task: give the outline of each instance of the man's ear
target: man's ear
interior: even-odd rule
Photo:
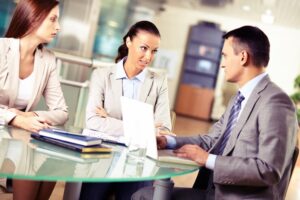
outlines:
[[[128,48],[131,44],[131,40],[129,36],[126,38],[126,45]]]
[[[241,65],[244,66],[248,63],[250,58],[248,52],[244,50],[240,52],[241,56]]]

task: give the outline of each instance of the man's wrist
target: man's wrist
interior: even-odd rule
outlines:
[[[205,166],[209,155],[210,154],[206,152],[206,154],[205,152],[202,156],[198,156],[195,161],[201,166]]]

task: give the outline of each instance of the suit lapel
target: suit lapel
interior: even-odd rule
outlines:
[[[267,76],[261,80],[253,91],[249,98],[238,120],[236,125],[233,130],[224,150],[223,155],[225,155],[229,154],[234,147],[241,131],[243,127],[247,121],[250,116],[255,105],[258,100],[259,100],[260,96],[260,92],[265,89],[270,80],[268,76]],[[228,116],[227,119],[228,121]]]
[[[116,69],[117,65],[113,65],[115,66],[112,66],[109,76],[109,79],[111,84],[111,88],[114,95],[113,96],[117,98],[119,98],[115,101],[119,102],[119,103],[115,105],[117,107],[114,109],[118,110],[121,110],[120,104],[120,97],[123,96],[122,91],[123,90],[122,87],[123,87],[122,84],[122,79],[116,79]]]
[[[11,41],[8,53],[7,54],[7,65],[9,73],[8,76],[8,82],[9,80],[11,91],[10,89],[11,93],[9,100],[9,107],[14,107],[15,101],[17,97],[19,85],[19,77],[20,59],[20,55],[19,40],[11,40]]]
[[[141,86],[140,91],[139,100],[143,102],[146,102],[148,96],[149,96],[151,89],[153,85],[154,77],[154,72],[152,72],[148,70],[147,71],[144,82]]]
[[[34,67],[33,71],[35,78],[32,94],[31,99],[30,99],[26,108],[26,111],[29,111],[33,104],[37,96],[40,89],[46,84],[46,80],[42,80],[45,78],[44,72],[45,73],[46,64],[47,65],[49,65],[49,63],[46,63],[45,58],[44,60],[42,50],[38,49],[36,49],[34,60]]]

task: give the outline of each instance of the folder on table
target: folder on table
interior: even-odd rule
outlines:
[[[31,137],[40,141],[46,142],[49,143],[62,147],[82,153],[108,153],[112,151],[112,148],[106,146],[102,144],[95,145],[91,146],[84,146],[56,139],[45,136],[38,134],[33,133],[32,132]]]
[[[87,136],[80,134],[76,134],[72,133],[59,129],[44,129],[40,131],[39,130],[39,134],[46,137],[71,143],[73,143],[84,146],[89,146],[94,145],[101,144],[102,140],[98,138],[95,137]]]

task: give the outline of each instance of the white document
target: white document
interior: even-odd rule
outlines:
[[[116,137],[109,135],[109,134],[98,131],[85,128],[84,130],[83,128],[82,135],[83,135],[95,137],[102,139],[103,142],[106,142],[118,144],[127,146],[128,142],[125,138],[124,136]]]
[[[153,105],[142,102],[125,97],[121,96],[121,101],[123,120],[124,134],[125,138],[130,141],[130,143],[146,145],[147,150],[146,153],[147,156],[153,157],[155,152],[153,152],[153,146],[156,142],[155,134],[155,130],[153,110]]]
[[[172,150],[168,150],[158,151],[157,148],[155,128],[154,120],[154,116],[153,105],[152,105],[125,97],[121,97],[121,101],[123,118],[124,136],[128,139],[136,143],[140,141],[144,141],[145,137],[147,140],[147,148],[146,155],[151,158],[157,160],[164,162],[178,163],[183,164],[193,165],[197,165],[197,163],[191,160],[180,158],[175,155]]]

